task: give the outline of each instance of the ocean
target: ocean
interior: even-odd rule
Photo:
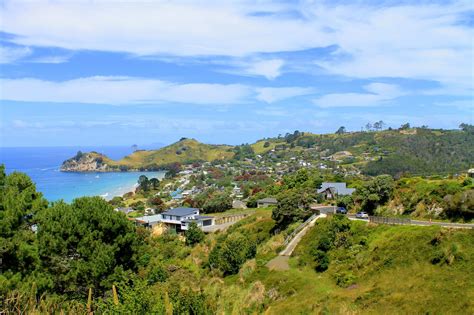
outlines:
[[[80,150],[83,152],[96,151],[104,154],[113,159],[119,159],[133,152],[131,147],[102,147],[42,147],[0,148],[0,163],[5,165],[7,174],[16,171],[23,172],[30,176],[35,183],[38,191],[42,192],[46,199],[50,201],[56,201],[62,199],[67,202],[71,201],[75,198],[83,196],[103,196],[106,200],[133,190],[137,182],[139,176],[143,174],[150,178],[154,177],[160,179],[164,177],[164,172],[124,172],[102,173],[72,173],[60,172],[59,169],[63,161],[73,156]]]

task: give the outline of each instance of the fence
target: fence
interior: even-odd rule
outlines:
[[[292,233],[285,238],[284,245],[286,246],[301,230],[306,226],[315,218],[319,215],[319,213],[315,213],[317,214],[314,214],[304,222],[297,227]]]
[[[399,218],[387,217],[373,216],[369,216],[369,222],[373,223],[382,224],[402,225],[409,225],[411,224],[411,220],[406,218]]]
[[[256,212],[254,211],[249,211],[245,213],[240,213],[228,215],[221,216],[215,217],[215,224],[218,225],[226,223],[228,223],[241,220],[254,213]]]

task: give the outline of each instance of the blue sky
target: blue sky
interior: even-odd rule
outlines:
[[[461,122],[474,123],[473,86],[473,5],[468,1],[200,1],[138,1],[133,3],[121,1],[0,1],[0,146],[118,145],[170,143],[182,137],[194,137],[204,142],[238,144],[297,130],[321,133],[333,132],[342,124],[349,130],[358,130],[368,122],[382,120],[389,126],[397,127],[405,122],[439,128],[456,128]]]

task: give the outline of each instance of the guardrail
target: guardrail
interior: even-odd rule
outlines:
[[[401,225],[409,225],[411,224],[411,220],[407,218],[399,218],[387,217],[373,216],[369,216],[369,222],[373,223],[382,224]]]

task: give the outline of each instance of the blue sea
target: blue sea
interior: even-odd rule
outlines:
[[[139,176],[143,174],[150,178],[156,177],[160,179],[164,177],[164,172],[124,172],[102,173],[72,173],[60,172],[59,168],[63,161],[75,155],[79,150],[83,152],[96,151],[104,154],[113,159],[119,159],[133,152],[131,147],[33,147],[27,148],[24,147],[20,148],[0,148],[0,164],[5,164],[7,174],[16,171],[23,172],[30,176],[36,184],[37,190],[41,192],[50,201],[54,201],[62,199],[69,202],[78,197],[85,196],[103,196],[106,200],[133,190]]]

